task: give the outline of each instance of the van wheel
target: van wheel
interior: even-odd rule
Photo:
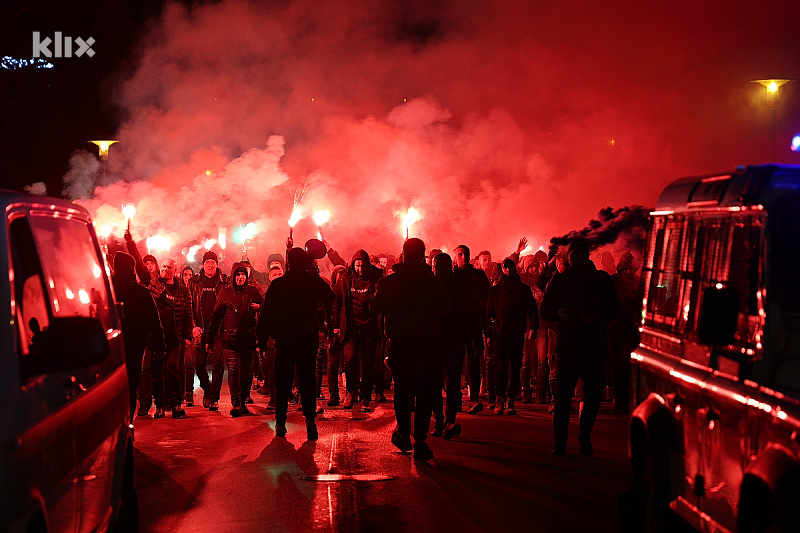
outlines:
[[[117,522],[114,529],[115,533],[136,533],[138,530],[138,495],[132,486],[128,490],[124,490],[121,499]]]

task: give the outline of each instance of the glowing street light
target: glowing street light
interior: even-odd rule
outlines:
[[[106,184],[106,175],[108,156],[110,146],[119,141],[113,140],[95,140],[91,141],[88,141],[98,146],[99,152],[99,156],[103,164],[103,186],[107,185]]]
[[[786,78],[770,78],[764,79],[751,80],[751,82],[760,84],[766,89],[767,95],[767,106],[772,110],[773,128],[773,161],[777,161],[777,106],[780,94],[780,89],[783,85],[795,80]]]

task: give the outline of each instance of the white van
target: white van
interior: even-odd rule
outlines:
[[[90,216],[85,209],[63,200],[0,190],[2,214],[0,269],[9,275],[0,277],[0,531],[100,531],[137,528],[136,494],[133,488],[133,439],[123,341],[109,278]]]

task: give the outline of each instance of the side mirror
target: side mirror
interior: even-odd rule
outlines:
[[[731,287],[725,288],[708,287],[704,292],[698,331],[701,342],[711,346],[726,346],[734,342],[737,326],[739,300],[737,291]]]
[[[76,316],[77,317],[60,317],[51,319],[49,327],[34,336],[29,355],[25,356],[21,362],[22,373],[25,377],[76,370],[102,362],[109,355],[109,344],[100,322],[93,318]]]

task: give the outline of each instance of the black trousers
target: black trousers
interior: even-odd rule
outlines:
[[[524,344],[524,334],[511,334],[507,335],[492,335],[491,342],[491,354],[494,391],[497,398],[515,398],[520,388],[520,371],[522,363]]]
[[[339,388],[339,376],[341,372],[342,346],[337,336],[328,346],[327,361],[327,383],[330,398],[340,399]]]
[[[404,437],[409,438],[412,432],[411,421],[411,407],[415,404],[413,436],[416,443],[421,443],[426,440],[432,411],[432,397],[441,386],[441,381],[437,382],[436,366],[438,358],[439,338],[434,335],[424,335],[391,340],[389,351],[389,365],[393,373],[395,385],[394,394],[394,407],[399,433]]]
[[[556,447],[562,448],[566,447],[570,415],[571,402],[579,376],[583,377],[584,404],[580,415],[579,426],[579,432],[583,435],[589,435],[593,427],[601,405],[606,359],[605,354],[582,354],[558,353],[554,415],[554,443]]]
[[[370,329],[354,326],[351,333],[349,332],[343,344],[343,351],[346,380],[347,392],[352,393],[354,398],[359,397],[363,400],[369,400],[372,391],[375,362],[379,345],[379,338],[377,330]]]
[[[468,334],[467,353],[468,375],[469,394],[471,402],[477,402],[479,398],[481,378],[485,373],[484,348],[484,342],[480,322],[476,319],[467,319],[467,326]]]
[[[261,371],[264,376],[264,381],[269,393],[271,402],[276,401],[275,367],[275,349],[268,347],[258,353]]]
[[[142,364],[146,345],[130,344],[126,344],[126,362],[129,387],[131,420],[133,420],[136,409],[136,401],[138,390],[140,384],[142,371]]]
[[[466,343],[442,341],[440,348],[440,358],[437,367],[439,374],[437,382],[441,383],[442,369],[444,374],[444,386],[446,393],[446,410],[440,391],[436,392],[432,398],[433,413],[437,424],[445,425],[454,423],[462,400],[462,395],[460,385],[461,375],[466,349]]]
[[[276,340],[275,351],[276,412],[276,422],[281,425],[286,423],[289,395],[292,389],[292,384],[296,371],[303,413],[307,421],[313,421],[316,416],[315,375],[316,356],[318,347],[318,337],[316,332],[306,337],[295,337]]]
[[[142,362],[141,380],[139,386],[138,393],[140,406],[151,406],[154,399],[156,407],[168,409],[174,407],[179,406],[183,398],[183,389],[180,374],[180,360],[182,352],[182,345],[168,348],[166,354],[154,354],[150,349],[146,350]]]

